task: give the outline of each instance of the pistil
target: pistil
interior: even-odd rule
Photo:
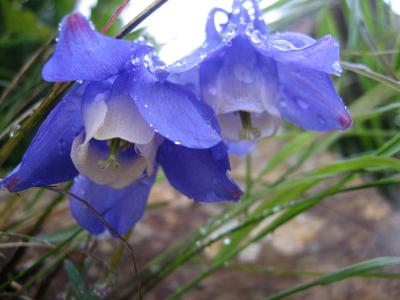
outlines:
[[[106,160],[102,160],[98,161],[98,164],[100,168],[105,169],[109,168],[111,166],[115,168],[120,168],[121,166],[118,161],[118,154],[120,146],[120,145],[123,141],[118,138],[116,138],[109,141],[108,145],[110,149],[110,153]]]
[[[249,140],[253,140],[258,138],[261,136],[261,132],[255,127],[253,127],[250,113],[245,111],[239,111],[239,113],[242,125],[242,129],[239,134],[240,139]]]

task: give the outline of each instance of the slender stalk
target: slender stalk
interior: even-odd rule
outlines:
[[[108,21],[103,27],[101,30],[102,33],[106,33],[111,27],[113,24],[117,19],[124,9],[128,4],[130,0],[124,0],[114,13],[112,16]]]
[[[139,14],[133,19],[125,26],[122,29],[115,37],[120,39],[123,38],[127,35],[138,25],[159,8],[169,0],[156,0],[151,4],[147,7]]]

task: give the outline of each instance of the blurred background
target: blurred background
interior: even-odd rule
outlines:
[[[248,157],[232,157],[232,177],[239,181],[246,194],[237,204],[195,204],[172,190],[161,173],[151,194],[150,203],[144,217],[125,238],[133,248],[138,275],[130,258],[132,252],[124,243],[107,235],[91,236],[76,225],[69,212],[68,201],[64,195],[37,188],[15,195],[0,190],[0,299],[139,299],[138,282],[145,299],[343,299],[400,299],[400,270],[396,265],[400,263],[400,179],[399,174],[400,128],[400,0],[260,0],[260,5],[270,32],[289,31],[304,32],[318,39],[329,33],[340,41],[343,73],[340,78],[333,78],[339,93],[349,107],[354,119],[353,127],[349,131],[321,133],[306,132],[287,123],[274,137],[263,140]],[[19,161],[44,116],[55,103],[46,105],[46,97],[54,86],[41,79],[40,70],[52,52],[58,25],[65,14],[78,10],[90,18],[97,30],[104,26],[123,1],[119,0],[0,0],[0,177],[4,177]],[[230,10],[231,0],[169,0],[125,38],[134,39],[141,36],[153,42],[162,59],[170,63],[189,53],[203,42],[205,21],[209,10],[215,6]],[[150,4],[150,0],[132,0],[107,33],[112,36]],[[68,190],[70,182],[61,187]]]

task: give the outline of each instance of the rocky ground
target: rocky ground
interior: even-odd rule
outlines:
[[[309,274],[290,274],[287,270],[326,272],[364,260],[382,256],[400,256],[400,213],[392,208],[385,198],[375,190],[372,189],[336,195],[327,199],[315,208],[300,216],[240,254],[237,260],[204,281],[197,287],[189,292],[184,299],[202,300],[215,299],[261,299],[273,293],[315,278]],[[215,215],[224,204],[196,205],[172,190],[167,183],[160,183],[151,192],[151,203],[168,203],[162,207],[147,211],[144,218],[136,227],[130,241],[134,248],[137,262],[139,268],[169,246],[178,238],[200,227],[210,216]],[[355,278],[328,286],[316,287],[289,299],[361,299],[365,300],[386,299],[400,299],[400,279],[377,279]],[[161,299],[186,283],[201,270],[198,264],[187,264],[184,268],[174,273],[145,297],[146,300]],[[259,161],[265,161],[271,153],[279,149],[280,144],[266,142],[258,147],[253,157],[256,172]],[[95,252],[96,257],[107,257],[115,251],[117,240],[101,239]],[[53,218],[47,225],[47,230],[66,223],[73,224],[67,205],[57,210],[60,218]],[[325,164],[336,159],[335,155],[323,153],[307,164],[305,168],[311,169],[316,165]],[[234,178],[244,178],[244,160],[234,159]],[[65,287],[65,274],[59,273],[56,283],[52,283],[52,290],[56,294]],[[132,268],[128,261],[120,270],[119,279],[132,275]],[[221,245],[211,247],[202,255],[206,258],[213,256]],[[95,267],[90,275],[96,277]],[[47,299],[55,299],[51,296]]]

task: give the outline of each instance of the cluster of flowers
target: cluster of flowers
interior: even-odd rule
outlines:
[[[307,130],[342,130],[351,126],[351,118],[342,101],[335,91],[329,75],[340,75],[339,44],[329,35],[317,41],[306,35],[295,33],[268,34],[259,9],[255,0],[235,0],[231,13],[215,7],[210,13],[206,25],[206,42],[189,56],[171,65],[166,65],[153,54],[151,45],[139,41],[133,42],[106,37],[95,30],[79,12],[69,15],[62,22],[55,52],[42,70],[43,79],[53,82],[72,81],[78,82],[48,116],[39,129],[18,166],[0,183],[2,188],[15,192],[38,186],[44,186],[75,179],[71,192],[89,202],[118,233],[124,234],[140,219],[145,209],[150,189],[154,183],[158,168],[162,168],[170,184],[189,198],[199,202],[236,201],[243,194],[238,185],[226,174],[230,170],[228,147],[238,150],[237,143],[244,140],[254,141],[275,133],[282,117]],[[93,234],[100,234],[107,229],[86,206],[72,197],[70,203],[72,214],[78,223]],[[227,14],[228,23],[215,26],[215,13]]]

